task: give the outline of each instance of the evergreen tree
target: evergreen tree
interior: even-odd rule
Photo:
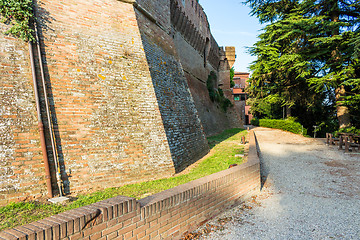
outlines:
[[[337,117],[340,127],[350,126],[351,122],[357,126],[356,120],[359,116],[359,85],[360,80],[359,57],[360,47],[359,26],[360,2],[353,0],[344,0],[340,1],[332,0],[248,0],[247,2],[252,8],[252,14],[257,16],[261,22],[268,23],[260,37],[260,39],[250,51],[258,59],[250,66],[253,71],[249,90],[252,97],[270,98],[268,96],[277,96],[282,104],[290,107],[302,104],[312,107],[320,103],[328,107],[328,103],[334,103],[330,100],[335,99]]]

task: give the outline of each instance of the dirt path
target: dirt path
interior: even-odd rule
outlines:
[[[347,155],[333,147],[326,146],[323,141],[304,137],[283,131],[263,128],[255,129],[261,152],[262,172],[264,184],[260,195],[256,198],[223,214],[209,223],[211,225],[218,225],[217,230],[203,236],[202,239],[262,239],[360,239],[360,155]],[[204,227],[198,231],[204,231]]]

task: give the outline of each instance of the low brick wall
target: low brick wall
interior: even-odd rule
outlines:
[[[123,196],[119,196],[72,210],[29,224],[0,232],[0,240],[7,239],[35,240],[62,239],[72,240],[80,239],[179,239],[185,232],[193,230],[197,227],[226,209],[243,201],[250,196],[257,193],[260,188],[260,165],[257,153],[255,133],[251,131],[249,141],[250,143],[248,161],[243,164],[202,178],[153,195],[140,200]]]

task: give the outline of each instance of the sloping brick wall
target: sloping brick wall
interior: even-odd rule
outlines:
[[[185,232],[193,230],[201,224],[215,216],[225,209],[244,200],[260,190],[260,165],[257,153],[255,134],[251,131],[249,140],[250,144],[247,162],[243,164],[179,186],[145,198],[138,201],[132,198],[121,196],[109,199],[87,206],[65,212],[36,222],[12,229],[0,232],[0,240],[36,240],[67,239],[71,240],[83,239],[179,239]]]
[[[60,163],[60,169],[65,194],[77,194],[172,175],[204,156],[209,150],[205,135],[209,135],[234,126],[224,112],[210,100],[205,83],[210,70],[215,71],[219,61],[218,46],[211,34],[205,13],[197,1],[159,0],[139,0],[133,5],[130,0],[34,0],[38,21],[43,63],[56,145],[56,153]],[[28,44],[2,33],[10,26],[0,23],[0,119],[0,207],[12,201],[37,198],[46,196],[45,174],[39,140],[34,93],[32,83]],[[54,156],[51,145],[41,81],[38,80],[42,118],[45,129],[47,152],[49,159],[53,193],[58,194]],[[207,37],[210,45],[207,61],[204,68],[204,50]],[[39,57],[35,54],[37,70]]]
[[[218,83],[223,82],[227,83],[227,90],[222,86],[224,93],[231,92],[230,87],[230,69],[225,74],[221,74],[220,64],[221,56],[218,44],[212,35],[207,17],[202,7],[197,1],[189,0],[170,0],[170,15],[172,28],[173,40],[192,95],[198,113],[202,123],[205,134],[209,136],[219,133],[226,129],[243,126],[241,119],[234,108],[229,108],[226,113],[218,104],[211,101],[206,84],[209,75],[211,71],[216,72],[218,79]],[[232,94],[225,96],[232,100]],[[203,61],[206,57],[206,63]],[[206,44],[207,40],[209,45]]]
[[[59,160],[66,193],[75,193],[125,184],[142,180],[169,176],[175,172],[171,154],[141,39],[135,11],[132,5],[115,0],[70,0],[65,2],[58,0],[39,0],[35,6],[39,17],[44,67],[48,90],[52,119],[54,126]],[[30,64],[29,51],[27,43],[4,35],[6,25],[0,22],[0,67],[0,93],[1,97],[0,112],[0,205],[27,197],[31,199],[46,194],[45,173],[42,161]],[[47,139],[54,192],[57,192],[54,163],[49,139]],[[45,128],[49,125],[44,118]],[[41,115],[46,116],[44,108]]]
[[[166,49],[172,44],[172,39],[165,30],[170,28],[170,1],[160,0],[156,2],[145,0],[140,1],[164,26],[164,30],[149,20],[131,4],[116,0],[70,0],[66,1],[54,0],[40,0],[35,2],[39,23],[44,67],[53,125],[55,132],[56,146],[65,192],[73,194],[151,179],[169,176],[197,160],[209,151],[207,142],[180,64],[177,59],[175,49]],[[2,100],[0,106],[0,206],[16,200],[37,198],[46,195],[45,173],[42,161],[30,64],[28,44],[3,34],[8,26],[0,22],[0,77],[0,95]],[[41,108],[47,138],[48,152],[54,193],[58,193],[54,160],[51,148],[41,85],[39,80]],[[153,31],[155,38],[146,38],[146,29]]]
[[[182,170],[205,155],[209,150],[208,145],[199,116],[184,73],[182,64],[178,59],[178,53],[172,37],[158,27],[141,13],[137,11],[137,18],[141,35],[142,42],[150,72],[152,81],[168,142],[175,170],[177,172]]]

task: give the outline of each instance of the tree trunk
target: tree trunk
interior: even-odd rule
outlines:
[[[351,126],[350,114],[349,113],[348,107],[341,104],[340,101],[344,100],[343,96],[346,96],[346,92],[344,86],[339,84],[335,91],[336,96],[336,100],[337,116],[340,128],[343,128]],[[338,22],[339,20],[339,10],[338,1],[334,1],[335,7],[332,8],[336,10],[331,13],[331,18],[333,22]],[[336,47],[332,52],[332,56],[333,60],[335,63],[340,61],[340,56],[338,47]],[[341,29],[337,28],[336,27],[333,31],[332,36],[339,35]]]
[[[291,116],[291,107],[288,106],[290,105],[286,105],[286,118],[292,117]]]
[[[347,106],[342,105],[339,101],[342,101],[344,96],[346,95],[346,92],[344,86],[342,85],[335,90],[336,98],[337,116],[340,128],[350,127],[351,125],[350,116],[349,111]]]

